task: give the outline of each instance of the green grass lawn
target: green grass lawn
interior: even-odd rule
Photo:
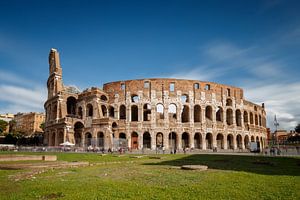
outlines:
[[[129,158],[133,155],[127,155],[120,157],[115,157],[111,155],[103,156],[96,154],[56,153],[59,160],[68,161],[88,161],[94,165],[87,167],[49,170],[39,174],[33,174],[31,178],[26,178],[15,181],[16,177],[22,177],[22,174],[31,173],[31,170],[0,170],[0,199],[239,199],[295,199],[300,200],[300,158],[291,158],[275,157],[277,158],[230,155],[161,155],[161,159],[152,159],[147,156],[140,158]],[[198,171],[182,170],[177,167],[184,164],[203,164],[208,165],[209,170],[205,171]]]

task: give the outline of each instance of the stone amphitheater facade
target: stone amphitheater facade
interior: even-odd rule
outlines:
[[[92,87],[81,92],[76,88],[63,85],[62,76],[62,70],[59,59],[59,52],[55,49],[51,49],[49,56],[49,77],[47,82],[48,98],[44,105],[46,112],[45,135],[45,143],[49,146],[57,146],[61,143],[68,141],[79,147],[85,148],[91,146],[107,149],[114,149],[125,146],[130,149],[149,149],[154,150],[158,148],[181,151],[186,148],[196,150],[241,151],[248,151],[250,142],[257,142],[261,148],[265,146],[267,133],[266,126],[266,115],[264,104],[258,105],[244,99],[243,91],[241,88],[215,83],[195,80],[169,79],[158,78],[121,81],[107,83],[103,85],[103,89]]]

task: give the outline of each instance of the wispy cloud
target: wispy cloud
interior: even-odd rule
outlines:
[[[201,57],[204,58],[199,65],[204,67],[195,67],[189,71],[180,71],[171,75],[171,77],[199,79],[200,80],[214,81],[222,83],[228,83],[228,79],[233,84],[243,88],[244,90],[246,99],[259,104],[265,102],[267,113],[268,126],[273,129],[273,123],[275,113],[280,123],[280,128],[289,130],[294,128],[300,121],[300,80],[296,78],[297,74],[286,73],[286,67],[289,66],[288,58],[281,56],[277,56],[282,50],[282,46],[287,44],[287,42],[293,39],[298,33],[297,28],[279,37],[277,44],[266,39],[266,44],[257,44],[246,47],[240,47],[230,42],[213,42],[201,48]],[[269,43],[271,45],[265,45]]]

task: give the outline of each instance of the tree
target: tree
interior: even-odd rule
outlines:
[[[6,131],[8,124],[6,121],[0,119],[0,134],[1,134]]]
[[[17,122],[15,121],[17,120],[13,120],[9,121],[9,132],[11,133],[15,132]]]
[[[44,122],[40,124],[40,127],[44,132],[45,128],[45,122]]]
[[[295,128],[295,132],[300,133],[300,122]]]

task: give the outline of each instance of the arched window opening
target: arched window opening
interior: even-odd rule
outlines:
[[[107,117],[107,109],[105,105],[101,105],[101,108],[103,117]]]
[[[224,136],[223,135],[219,133],[216,138],[217,142],[217,148],[220,149],[224,149]]]
[[[157,119],[164,119],[164,106],[161,104],[157,104],[156,109],[157,115]]]
[[[186,103],[189,102],[189,98],[187,94],[185,94],[181,96],[181,101],[182,103]]]
[[[216,113],[216,121],[221,122],[223,122],[223,111],[222,107],[219,106]]]
[[[211,89],[210,85],[208,84],[205,85],[205,90],[207,90],[207,91]]]
[[[195,133],[194,138],[194,148],[197,149],[202,149],[202,137],[200,133]]]
[[[159,132],[158,134],[157,132],[156,139],[156,147],[160,148],[163,147],[163,134]]]
[[[150,104],[144,104],[143,109],[143,121],[150,121],[151,119],[151,108]]]
[[[102,132],[98,132],[97,134],[97,138],[98,142],[97,142],[99,147],[102,148],[104,148],[104,133]]]
[[[109,108],[109,117],[110,117],[114,118],[115,112],[114,108],[115,107],[111,106]]]
[[[226,106],[232,106],[233,104],[231,99],[227,99],[226,102]]]
[[[75,115],[76,113],[76,105],[77,101],[76,98],[71,96],[72,97],[68,97],[67,100],[67,114],[70,115]]]
[[[172,120],[176,120],[177,118],[177,108],[175,104],[170,104],[168,108],[169,119]]]
[[[227,137],[227,143],[228,149],[234,149],[233,139],[233,135],[231,134],[230,133]]]
[[[136,132],[132,132],[131,137],[131,148],[134,149],[138,149],[138,134]]]
[[[101,95],[100,99],[102,100],[100,101],[107,102],[108,100],[108,99],[105,95]]]
[[[92,145],[92,134],[88,132],[88,133],[85,134],[85,146],[88,147]]]
[[[199,83],[194,83],[194,89],[200,89],[200,87]]]
[[[74,126],[74,132],[75,146],[77,147],[81,146],[81,140],[82,140],[81,136],[83,132],[84,126],[81,122],[76,122]]]
[[[236,117],[235,115],[236,119],[236,125],[238,126],[242,126],[241,112],[239,109],[237,110],[236,111]]]
[[[254,124],[253,115],[252,111],[251,113],[250,111],[250,124]]]
[[[185,131],[182,135],[182,148],[189,148],[189,134],[186,132]]]
[[[113,130],[114,129],[118,128],[118,126],[116,122],[113,122],[112,125]]]
[[[126,119],[126,109],[125,105],[121,105],[120,107],[119,116],[120,114],[120,119]]]
[[[245,149],[249,149],[250,148],[249,145],[249,137],[247,134],[244,138],[244,147]]]
[[[247,124],[248,122],[248,114],[245,110],[244,112],[244,123]]]
[[[211,121],[212,121],[212,107],[210,106],[206,106],[205,110],[205,114],[206,120]]]
[[[137,94],[136,96],[135,94],[131,96],[131,101],[134,103],[138,103],[139,102],[139,98]]]
[[[200,105],[195,105],[194,108],[194,122],[201,122],[201,109]]]
[[[226,114],[226,119],[227,125],[232,125],[233,123],[233,113],[232,109],[227,109]]]
[[[258,117],[256,113],[255,118],[255,125],[258,125]]]
[[[138,121],[138,107],[136,105],[132,105],[131,108],[131,121]]]
[[[259,117],[259,126],[262,126],[262,118],[260,114]]]
[[[208,149],[212,149],[213,147],[212,143],[213,137],[211,133],[207,133],[206,136],[205,140],[206,138],[206,148]]]
[[[189,108],[186,104],[185,106],[184,104],[181,116],[182,120],[182,123],[186,123],[189,122],[189,117],[190,119],[189,114]]]
[[[145,132],[143,135],[143,148],[147,148],[150,149],[151,147],[151,136],[149,132]]]
[[[172,152],[177,149],[177,134],[175,132],[171,132],[169,135],[169,148],[171,151]]]
[[[52,109],[52,119],[54,119],[54,121],[57,117],[57,105],[55,105]]]
[[[88,117],[92,117],[93,115],[93,106],[91,104],[87,104],[86,109],[87,109],[87,113],[86,113]]]

